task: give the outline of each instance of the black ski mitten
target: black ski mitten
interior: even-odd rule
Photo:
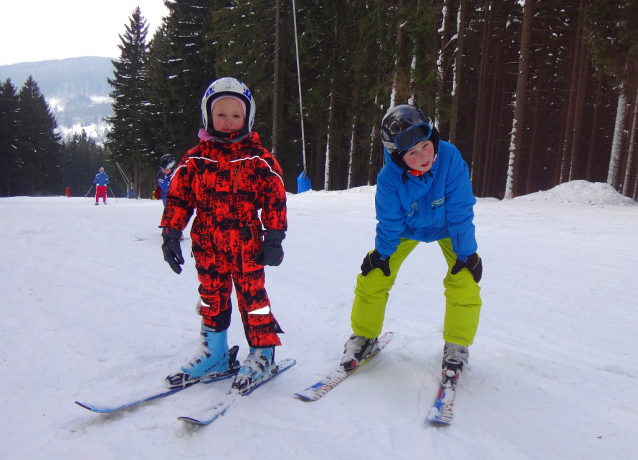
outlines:
[[[471,272],[477,284],[481,280],[483,268],[481,259],[478,253],[474,253],[467,258],[466,262],[463,262],[458,259],[457,258],[456,262],[451,271],[451,275],[456,275],[461,269],[466,268]]]
[[[390,257],[383,259],[380,253],[376,249],[370,253],[366,255],[361,266],[362,275],[367,276],[370,271],[377,268],[381,269],[381,270],[386,277],[389,277],[391,273],[389,265],[389,261]]]
[[[285,232],[281,230],[265,230],[262,245],[255,257],[256,262],[261,265],[279,266],[283,260],[284,256],[284,252],[281,243],[284,238],[285,240]]]
[[[175,273],[180,274],[182,270],[181,265],[185,264],[181,249],[180,242],[182,232],[178,230],[167,227],[164,227],[162,231],[163,243],[161,247],[164,257],[164,259]]]

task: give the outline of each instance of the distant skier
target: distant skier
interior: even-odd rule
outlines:
[[[184,262],[179,239],[196,207],[197,213],[191,228],[192,250],[200,283],[197,310],[202,317],[201,333],[202,341],[198,349],[177,372],[167,376],[168,387],[175,388],[190,385],[205,375],[231,372],[236,354],[228,353],[227,332],[231,319],[231,291],[234,283],[239,310],[250,351],[232,385],[235,390],[247,391],[268,375],[275,364],[274,347],[282,344],[277,334],[283,332],[271,311],[270,302],[265,287],[264,265],[279,266],[284,256],[281,244],[287,229],[286,195],[280,166],[275,159],[261,144],[258,134],[252,131],[256,106],[248,86],[233,78],[222,78],[212,82],[204,94],[201,105],[204,128],[199,131],[200,144],[188,152],[177,167],[166,196],[166,204],[161,221],[164,259],[178,275]]]
[[[99,199],[101,196],[105,205],[107,204],[107,184],[109,184],[109,180],[108,176],[104,172],[104,168],[100,166],[99,172],[94,179],[94,183],[96,186],[96,200],[95,205],[99,205]]]
[[[388,297],[402,263],[420,242],[438,242],[448,266],[444,280],[446,307],[443,335],[445,342],[442,366],[442,380],[454,385],[469,357],[468,346],[472,344],[477,330],[482,302],[478,283],[482,275],[482,262],[477,250],[473,220],[473,207],[476,201],[472,191],[467,165],[455,145],[439,140],[438,132],[420,109],[409,105],[398,105],[387,112],[382,121],[381,131],[386,163],[378,175],[375,203],[377,219],[375,249],[365,256],[357,280],[350,324],[354,333],[346,343],[341,365],[347,372],[356,369],[363,360],[377,351],[377,337],[381,334]],[[418,299],[419,308],[423,308],[424,299]]]
[[[155,197],[157,199],[162,198],[164,206],[166,206],[166,194],[175,171],[174,167],[176,163],[173,157],[169,154],[165,154],[160,159],[159,165],[160,169],[157,176],[157,182],[158,186],[156,190]]]
[[[67,197],[71,197],[70,190],[69,186],[68,188],[67,186],[65,192]]]

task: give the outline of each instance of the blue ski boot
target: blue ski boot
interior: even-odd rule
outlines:
[[[204,380],[214,379],[222,376],[235,374],[239,368],[239,362],[235,360],[238,352],[238,347],[236,346],[229,350],[227,342],[227,330],[216,332],[203,324],[201,332],[202,339],[197,350],[182,366],[179,372],[173,373],[166,378],[167,385],[170,389],[185,388]]]
[[[250,353],[242,364],[240,369],[232,384],[232,388],[240,393],[246,393],[259,383],[259,380],[268,375],[274,366],[274,347],[264,348],[257,348],[250,347]]]

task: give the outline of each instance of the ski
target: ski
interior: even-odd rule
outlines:
[[[199,425],[208,425],[224,414],[233,403],[237,396],[245,396],[251,393],[256,389],[292,367],[297,363],[294,359],[286,359],[276,364],[268,375],[257,381],[253,386],[249,387],[243,391],[232,390],[214,403],[211,407],[198,412],[192,415],[178,417],[178,420],[188,423]]]
[[[393,332],[387,332],[379,337],[378,341],[379,349],[375,354],[362,361],[360,365],[349,372],[345,371],[341,366],[331,372],[323,379],[306,389],[294,394],[300,399],[304,401],[314,401],[318,400],[343,381],[378,355],[381,350],[393,339]]]
[[[236,362],[237,365],[233,366],[227,371],[223,373],[219,373],[202,377],[201,379],[189,385],[183,387],[172,389],[163,388],[141,397],[121,405],[114,404],[112,405],[99,405],[74,401],[77,405],[93,412],[100,413],[110,413],[133,407],[153,400],[171,395],[193,386],[198,383],[208,384],[233,377],[239,370],[241,366],[235,360],[239,348],[235,346],[228,352],[232,362]]]
[[[459,375],[455,376],[447,379],[443,374],[443,380],[440,386],[437,398],[429,414],[428,419],[431,423],[448,425],[452,422],[453,414],[453,406],[455,398],[457,384]]]

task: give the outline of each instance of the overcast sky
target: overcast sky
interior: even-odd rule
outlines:
[[[120,52],[117,47],[120,43],[119,34],[123,34],[134,9],[139,6],[149,26],[148,41],[152,38],[154,32],[168,12],[163,0],[10,0],[3,3],[0,19],[0,65],[87,56],[119,57]]]

